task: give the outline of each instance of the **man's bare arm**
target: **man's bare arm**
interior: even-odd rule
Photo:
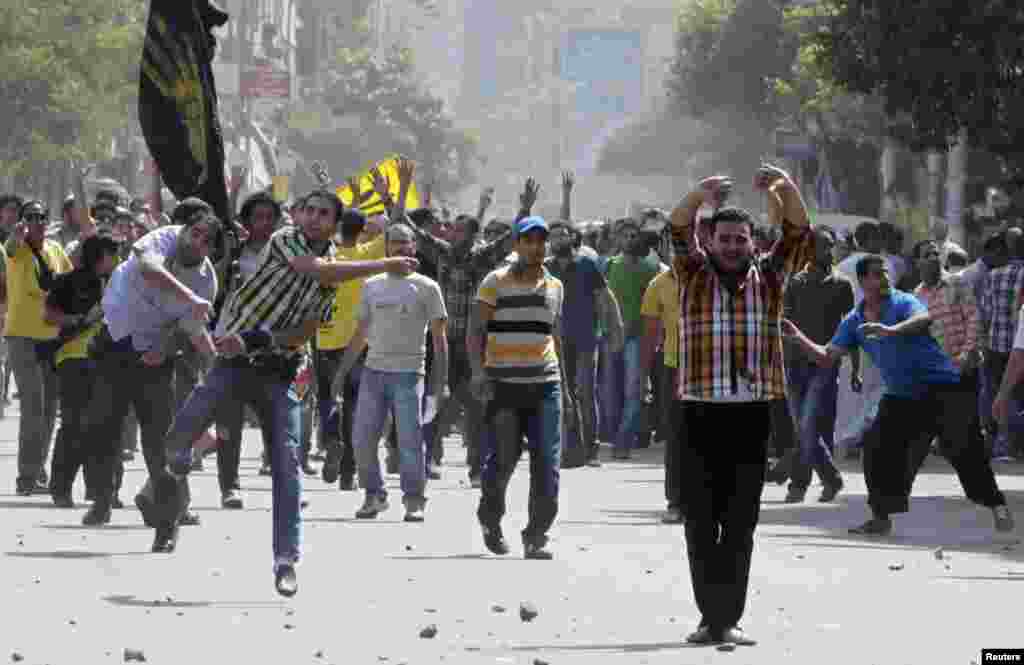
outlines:
[[[656,317],[644,317],[644,334],[641,340],[641,376],[649,376],[654,360],[656,349],[662,335],[662,327],[660,319]]]
[[[817,344],[811,340],[788,319],[784,319],[781,325],[783,333],[787,338],[796,342],[810,359],[816,364],[822,367],[834,367],[845,356],[851,353],[851,350],[829,344],[824,346]]]
[[[467,347],[470,365],[473,377],[484,378],[484,353],[486,346],[486,336],[487,326],[494,316],[495,308],[487,303],[477,300],[473,305],[471,313],[467,338]]]
[[[157,254],[136,249],[132,249],[140,265],[140,273],[144,281],[149,285],[177,296],[182,303],[194,304],[203,300],[187,286],[179,280],[165,267],[163,257]]]
[[[365,319],[360,319],[356,330],[345,351],[332,384],[332,394],[338,394],[342,392],[345,380],[367,346],[367,335],[369,328],[369,321]]]
[[[332,286],[345,282],[386,272],[408,268],[414,270],[418,267],[418,261],[412,258],[404,257],[394,257],[373,261],[334,261],[306,255],[294,258],[290,262],[291,267],[298,273],[312,277],[325,286]]]
[[[623,345],[625,332],[620,309],[616,299],[608,286],[595,293],[597,312],[602,322],[607,335],[609,344],[613,351],[621,350]]]
[[[434,355],[431,376],[431,394],[438,396],[445,395],[448,387],[449,351],[447,335],[447,319],[436,319],[431,322],[431,333]]]

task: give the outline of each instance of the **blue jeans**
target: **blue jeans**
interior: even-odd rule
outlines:
[[[426,483],[425,464],[421,419],[424,385],[424,377],[416,372],[387,372],[364,367],[361,374],[353,430],[353,440],[360,483],[367,495],[386,496],[378,452],[378,447],[387,414],[393,410],[398,443],[400,483],[405,500],[423,500]]]
[[[579,428],[573,423],[567,423],[563,447],[567,452],[574,450],[575,446],[582,445],[586,456],[597,455],[597,437],[596,432],[597,420],[596,377],[597,351],[592,346],[589,350],[577,347],[570,339],[563,339],[562,345],[567,379],[570,383],[569,387],[578,411]]]
[[[824,484],[834,486],[841,482],[841,476],[833,461],[826,435],[828,425],[822,417],[823,413],[834,413],[838,390],[838,367],[824,368],[804,362],[794,362],[786,369],[791,413],[795,421],[799,454],[795,456],[791,472],[791,489],[805,492],[810,483],[812,469],[817,473]]]
[[[191,459],[193,442],[215,422],[220,410],[236,400],[250,405],[259,417],[269,451],[272,471],[272,500],[273,550],[275,566],[284,563],[297,563],[301,554],[301,513],[300,509],[302,490],[300,468],[301,404],[290,380],[280,372],[265,367],[249,365],[243,360],[220,360],[207,374],[204,381],[196,386],[175,418],[165,442],[169,459],[175,459],[180,466]]]
[[[622,386],[622,417],[613,443],[616,450],[630,451],[634,446],[641,424],[646,387],[646,381],[641,369],[640,336],[626,337],[621,357],[621,375],[617,377],[618,384]]]
[[[597,385],[597,391],[598,410],[596,435],[597,439],[607,442],[614,442],[620,424],[622,412],[622,386],[618,377],[621,372],[621,353],[612,353],[606,340],[602,339],[598,344],[599,355],[598,360]]]
[[[483,525],[493,528],[498,526],[506,511],[506,495],[509,482],[522,453],[524,434],[530,454],[530,485],[528,505],[528,523],[522,534],[527,542],[542,544],[557,514],[560,475],[562,402],[561,386],[559,382],[527,385],[496,382],[494,399],[488,403],[484,426],[489,435],[481,437],[484,444],[481,483],[481,497],[477,517]]]

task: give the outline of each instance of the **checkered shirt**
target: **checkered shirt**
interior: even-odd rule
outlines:
[[[981,297],[977,304],[979,312],[979,321],[978,336],[985,344],[987,348],[1000,353],[1009,353],[1012,349],[1017,323],[1017,316],[1020,304],[1019,297],[1024,284],[1024,263],[1016,262],[991,271],[985,279]]]
[[[915,289],[914,294],[928,308],[932,321],[930,333],[958,367],[961,354],[978,349],[979,318],[973,290],[968,280],[959,275],[944,274],[936,286],[930,287],[922,283]]]

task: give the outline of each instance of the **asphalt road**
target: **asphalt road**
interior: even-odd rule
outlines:
[[[309,663],[415,665],[430,663],[780,663],[923,664],[980,662],[982,647],[1024,647],[1020,607],[1024,583],[1022,531],[996,536],[990,512],[967,503],[948,464],[932,458],[917,482],[910,514],[897,518],[894,535],[880,540],[848,536],[845,529],[865,517],[864,480],[857,465],[845,465],[847,489],[836,504],[784,505],[785,487],[766,487],[744,629],[761,644],[729,652],[682,644],[698,620],[690,589],[681,527],[658,522],[663,503],[661,448],[644,451],[628,462],[563,472],[560,513],[553,532],[554,562],[523,561],[517,536],[525,521],[528,466],[523,462],[511,486],[505,531],[514,552],[503,559],[486,553],[475,519],[476,493],[465,481],[464,455],[457,438],[448,439],[443,480],[431,482],[425,524],[403,524],[397,476],[388,476],[393,508],[373,522],[352,519],[362,493],[343,493],[307,477],[303,564],[299,568],[300,594],[288,602],[274,594],[270,550],[270,479],[257,476],[260,433],[247,429],[243,463],[244,511],[221,511],[213,460],[193,480],[194,505],[203,525],[185,528],[175,555],[149,554],[152,537],[133,508],[115,512],[111,526],[86,529],[79,524],[84,509],[57,510],[46,497],[15,497],[17,402],[0,423],[0,603],[0,657],[49,665],[123,662],[126,649],[140,650],[148,663]],[[1024,465],[1000,466],[1000,482],[1019,518],[1024,522]],[[123,498],[128,504],[144,477],[141,460],[129,464]],[[532,622],[521,621],[519,606],[531,602],[539,614]],[[430,623],[438,630],[432,639],[419,636]],[[74,499],[82,501],[81,479]]]

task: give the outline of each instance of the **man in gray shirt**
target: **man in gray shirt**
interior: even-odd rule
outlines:
[[[367,280],[363,287],[358,327],[345,353],[334,384],[336,392],[368,343],[369,351],[361,373],[353,432],[353,438],[360,483],[366,493],[364,505],[356,512],[356,518],[371,519],[388,508],[377,450],[386,415],[393,409],[398,436],[399,468],[406,522],[421,522],[424,518],[426,474],[421,429],[425,372],[426,334],[429,324],[434,352],[428,409],[436,413],[440,401],[447,397],[448,348],[446,330],[447,314],[440,288],[435,280],[411,271],[406,273],[382,275]],[[412,230],[402,223],[387,229],[386,249],[389,256],[416,256],[416,242]]]

